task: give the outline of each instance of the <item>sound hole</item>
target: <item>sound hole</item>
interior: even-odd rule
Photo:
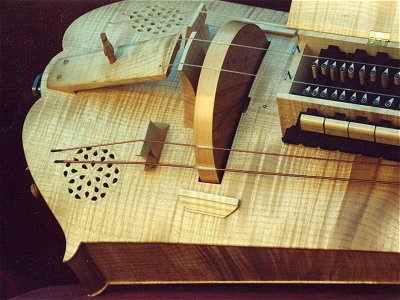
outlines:
[[[117,184],[120,170],[111,162],[116,159],[116,154],[105,148],[93,148],[89,147],[77,150],[77,151],[66,159],[78,162],[81,161],[86,161],[83,163],[67,163],[62,172],[62,176],[66,179],[68,193],[74,201],[86,199],[84,200],[97,201],[106,198],[115,185]],[[107,162],[103,164],[97,162]]]
[[[166,33],[174,30],[180,27],[184,20],[184,15],[180,13],[180,10],[173,8],[173,9],[164,7],[158,4],[154,4],[152,5],[148,5],[144,8],[136,9],[124,13],[124,16],[128,17],[132,21],[131,25],[132,29],[140,33],[155,34]]]

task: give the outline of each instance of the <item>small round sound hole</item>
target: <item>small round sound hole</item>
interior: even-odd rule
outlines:
[[[117,183],[119,179],[120,169],[111,162],[116,159],[116,155],[106,148],[93,148],[90,147],[77,150],[74,154],[66,159],[75,161],[78,163],[66,163],[63,172],[63,177],[66,179],[68,192],[74,200],[85,199],[95,201],[103,199],[108,195],[110,191]],[[98,162],[105,162],[104,164]]]

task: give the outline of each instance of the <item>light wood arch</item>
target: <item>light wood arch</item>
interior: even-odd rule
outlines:
[[[264,56],[266,49],[269,44],[263,31],[257,25],[236,21],[230,21],[218,31],[208,49],[200,75],[196,98],[194,118],[194,144],[198,146],[195,150],[196,164],[199,168],[200,181],[214,183],[220,183],[224,172],[215,170],[226,166],[229,152],[212,149],[216,147],[227,148],[231,147],[241,115],[247,107],[249,99],[248,95],[255,76],[244,75],[236,72],[255,74]]]

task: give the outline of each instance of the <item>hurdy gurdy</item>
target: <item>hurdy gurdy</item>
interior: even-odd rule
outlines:
[[[112,284],[158,283],[252,283],[275,282],[354,283],[399,283],[399,120],[399,1],[293,1],[290,14],[219,1],[200,2],[184,1],[124,1],[99,8],[80,17],[65,32],[62,52],[52,59],[42,77],[41,98],[34,104],[25,120],[23,141],[27,164],[37,186],[65,233],[66,249],[64,259],[93,296]]]

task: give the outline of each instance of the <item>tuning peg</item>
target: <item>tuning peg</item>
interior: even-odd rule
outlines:
[[[321,92],[320,97],[322,98],[326,98],[327,94],[327,88],[326,88]]]
[[[41,96],[41,84],[42,74],[38,74],[35,79],[32,86],[32,92],[33,96]]]
[[[319,91],[319,87],[317,87],[312,91],[311,95],[313,96],[317,96]]]
[[[303,95],[306,96],[310,93],[311,86],[308,86],[307,88],[303,90]]]
[[[334,100],[337,99],[337,95],[338,93],[336,89],[331,95],[330,98]]]
[[[366,104],[368,102],[368,98],[367,94],[363,94],[365,95],[361,98],[360,102],[363,104]]]
[[[326,76],[327,74],[327,70],[329,62],[329,60],[326,60],[321,66],[321,71],[322,75]]]
[[[382,88],[384,89],[388,89],[389,83],[389,71],[387,67],[384,72],[381,74],[381,78]]]
[[[339,99],[339,100],[344,101],[346,98],[346,92],[344,89],[343,92],[340,94]]]
[[[371,69],[370,74],[370,80],[371,82],[375,82],[376,80],[376,68],[375,66]]]
[[[336,81],[337,79],[337,68],[336,64],[337,64],[335,60],[331,65],[330,68],[330,77],[331,81]]]
[[[115,63],[116,59],[114,52],[114,50],[112,44],[109,42],[105,33],[101,33],[101,35],[100,35],[103,46],[104,53],[108,59],[110,64],[111,64]]]
[[[340,68],[340,81],[343,83],[345,83],[346,79],[346,63],[343,63],[341,67]]]
[[[381,101],[381,100],[380,96],[378,96],[374,99],[372,104],[375,106],[379,106]]]
[[[317,59],[312,63],[311,67],[312,71],[312,75],[314,79],[317,79],[318,75],[318,69],[319,63],[319,59]]]
[[[348,67],[348,72],[349,78],[354,78],[354,64],[355,63],[351,64],[349,68]]]
[[[365,73],[366,68],[364,64],[360,69],[359,72],[359,77],[360,85],[365,85],[366,76]]]
[[[394,102],[394,98],[392,98],[388,100],[385,102],[385,107],[387,108],[391,108]]]
[[[355,91],[350,98],[350,101],[354,103],[354,101],[355,103],[357,99],[357,95]]]
[[[396,86],[400,85],[400,72],[397,72],[394,76],[394,83]]]

